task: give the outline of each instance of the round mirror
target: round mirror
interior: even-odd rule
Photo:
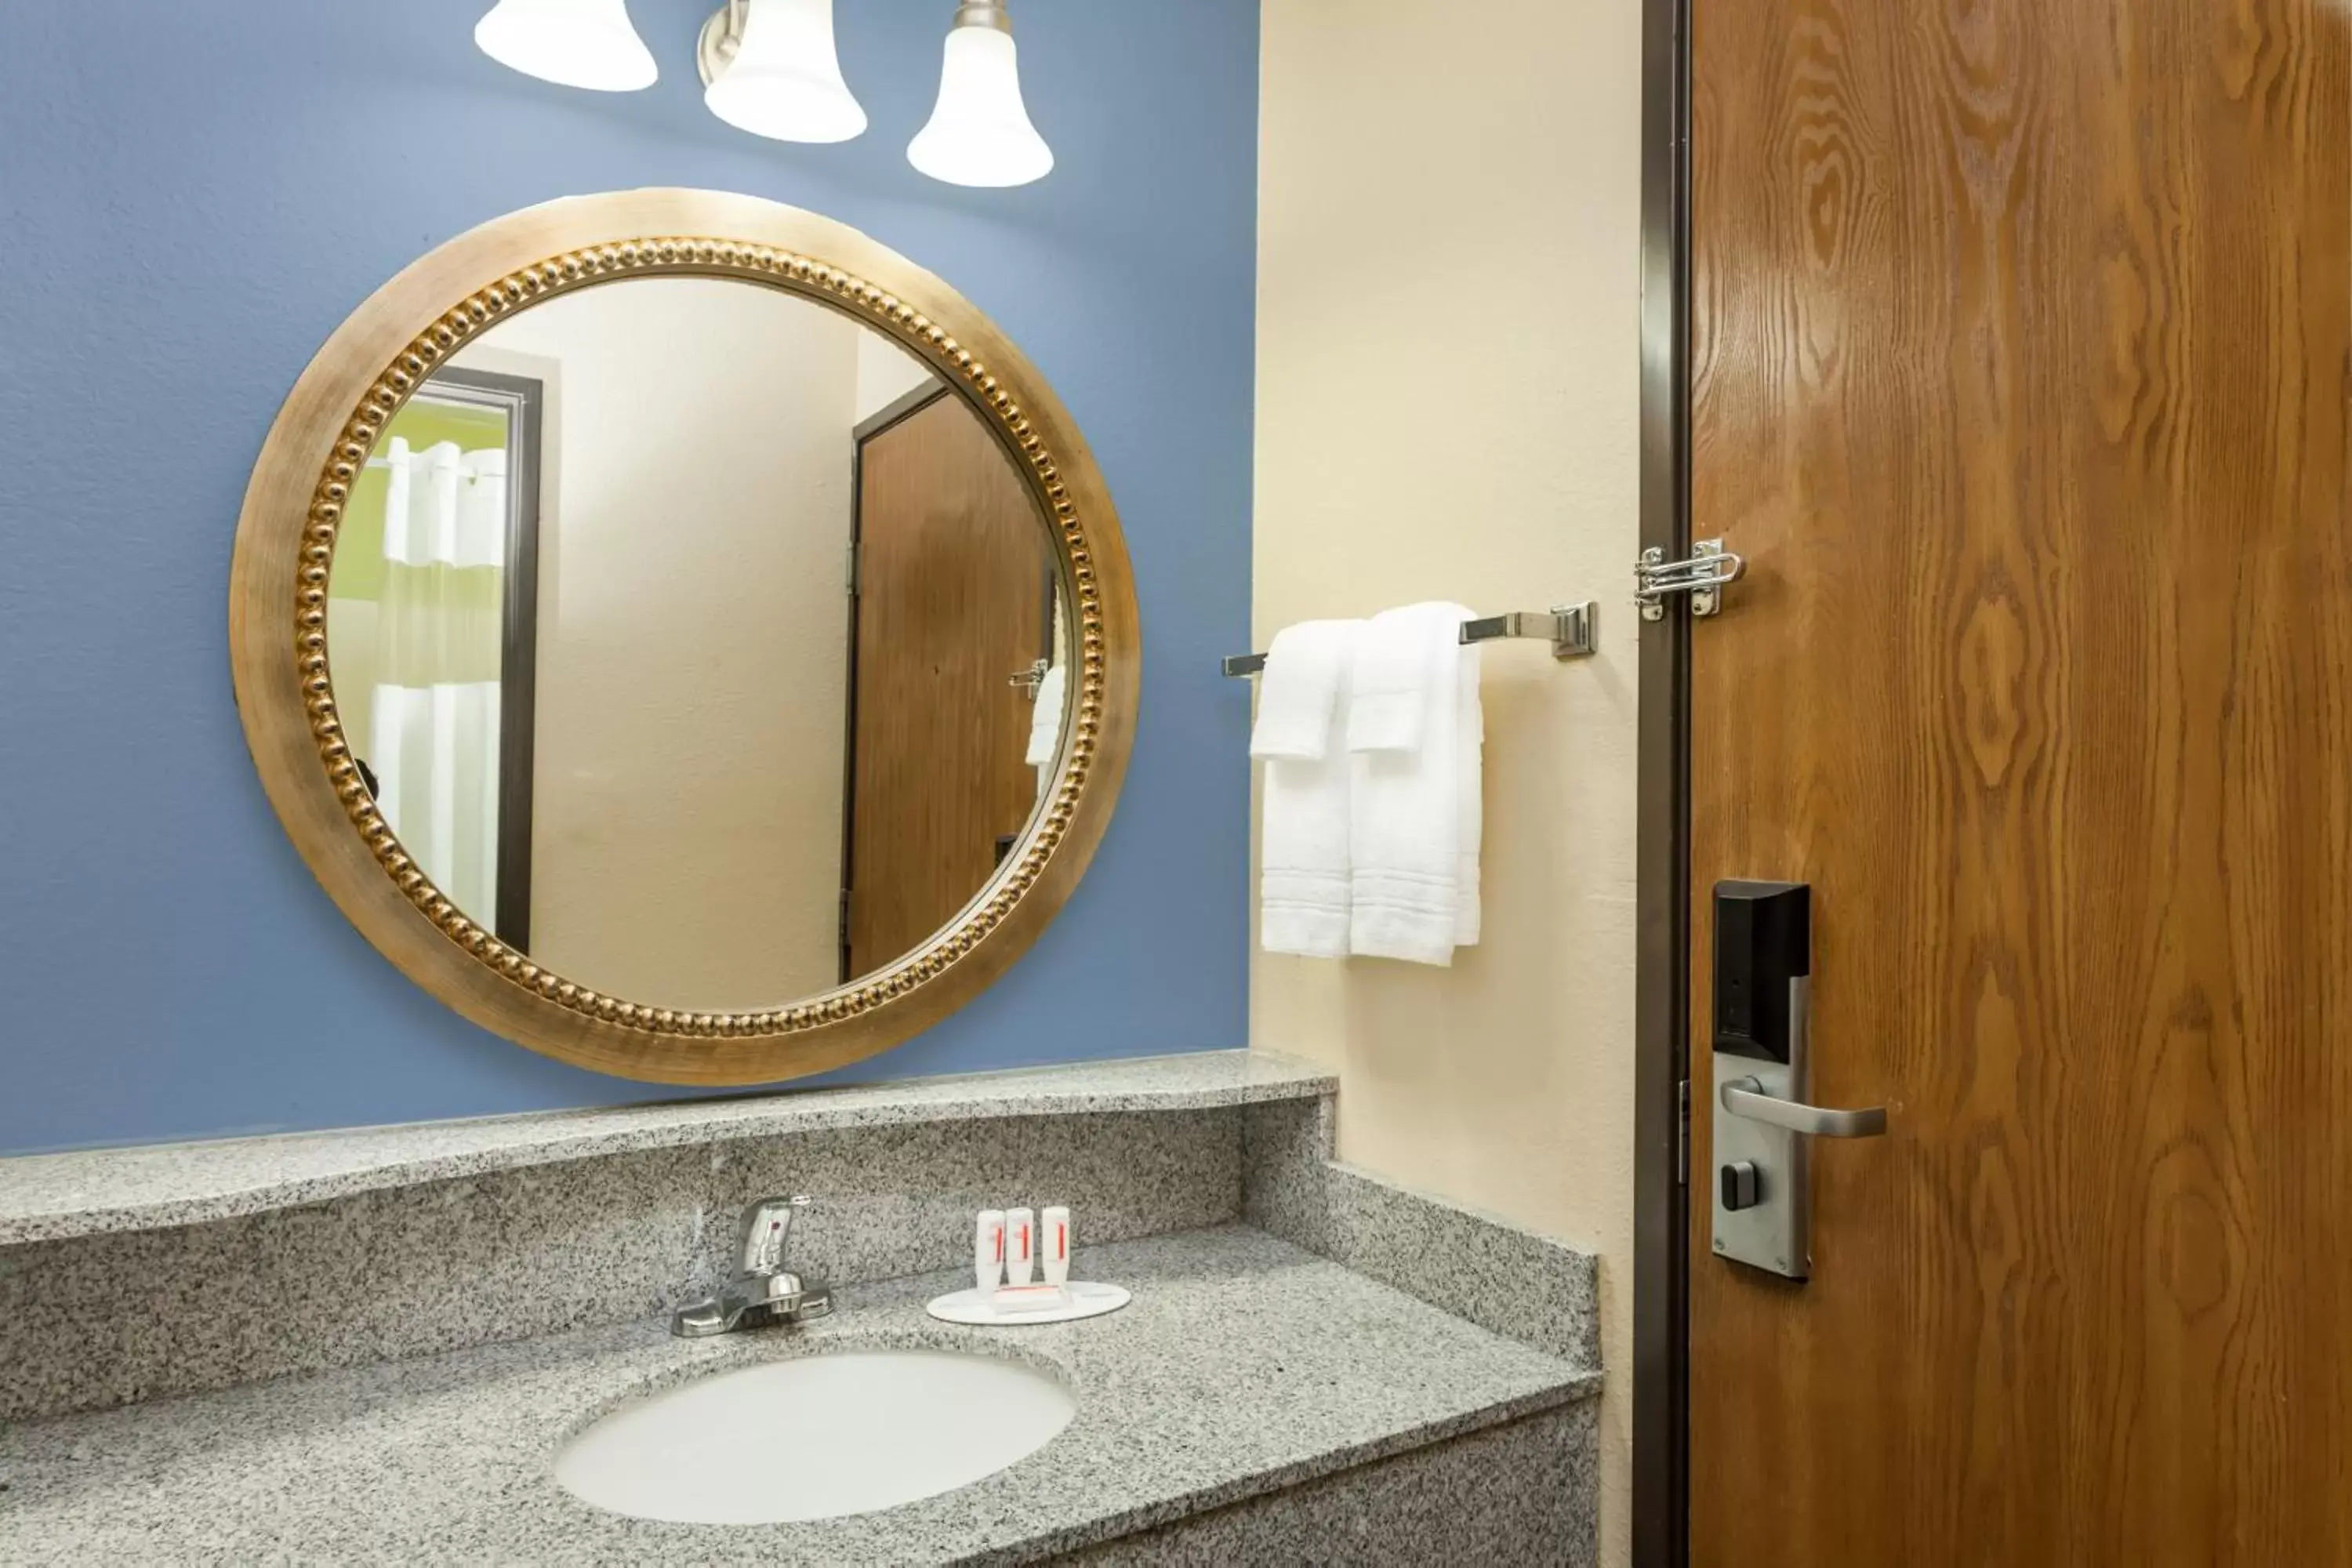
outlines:
[[[362,777],[402,846],[444,896],[508,946],[583,984],[677,1011],[743,1014],[795,1003],[888,965],[943,929],[993,876],[1055,776],[1067,700],[1067,625],[1047,521],[981,416],[920,362],[875,328],[795,294],[731,279],[644,277],[571,292],[506,318],[444,361],[384,426],[352,492],[329,580],[327,634],[331,688]]]
[[[323,882],[382,948],[454,1005],[528,1044],[591,1066],[672,1081],[749,1082],[790,1076],[880,1049],[955,1005],[1015,956],[1066,894],[1102,829],[1133,720],[1133,605],[1115,517],[1067,417],[1002,335],[941,282],[839,225],[751,198],[653,191],[557,203],[488,225],[413,266],[345,324],[289,399],[247,495],[232,600],[240,703],[270,794]]]

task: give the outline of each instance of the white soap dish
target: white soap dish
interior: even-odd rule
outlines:
[[[929,1315],[945,1321],[973,1326],[1003,1326],[1059,1322],[1099,1316],[1118,1310],[1129,1302],[1132,1293],[1120,1286],[1074,1281],[1062,1288],[1041,1286],[1004,1288],[988,1293],[970,1288],[936,1298],[926,1305]]]

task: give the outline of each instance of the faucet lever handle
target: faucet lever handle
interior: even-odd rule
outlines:
[[[764,1323],[801,1323],[830,1313],[833,1304],[830,1289],[820,1280],[807,1279],[785,1268],[786,1251],[794,1215],[813,1202],[807,1195],[765,1197],[749,1205],[745,1211],[740,1269],[712,1299],[679,1310],[672,1317],[672,1332],[681,1337],[698,1338],[731,1331],[741,1326]]]
[[[757,1277],[782,1272],[792,1226],[796,1212],[808,1206],[813,1201],[807,1194],[766,1197],[753,1204],[747,1212],[743,1232],[740,1269],[743,1274]]]

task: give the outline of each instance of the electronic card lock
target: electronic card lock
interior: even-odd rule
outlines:
[[[1827,1110],[1806,1103],[1810,969],[1810,887],[1801,883],[1725,880],[1715,890],[1712,1060],[1713,1248],[1717,1255],[1801,1281],[1810,1274],[1808,1167],[1811,1137],[1879,1137],[1887,1129],[1885,1109]]]

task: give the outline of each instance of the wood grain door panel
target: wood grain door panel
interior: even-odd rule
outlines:
[[[1010,677],[1049,651],[1052,550],[1034,502],[986,427],[956,396],[943,395],[862,442],[859,467],[859,552],[845,979],[868,973],[911,951],[949,921],[993,876],[1000,837],[1022,831],[1036,802],[1037,773],[1024,761],[1034,710]]]
[[[2335,1564],[2352,1554],[2352,581],[2345,505],[2352,54],[2343,6],[2307,0],[1699,0],[1693,32],[1693,536],[1720,536],[1751,561],[1748,578],[1694,636],[1693,909],[1729,876],[1808,880],[1815,889],[1813,1100],[1891,1108],[1889,1138],[1814,1147],[1813,1279],[1790,1286],[1709,1256],[1708,1108],[1693,1108],[1691,1323],[1692,1559],[1700,1564]],[[1710,953],[1694,931],[1694,1078],[1705,1084]]]

